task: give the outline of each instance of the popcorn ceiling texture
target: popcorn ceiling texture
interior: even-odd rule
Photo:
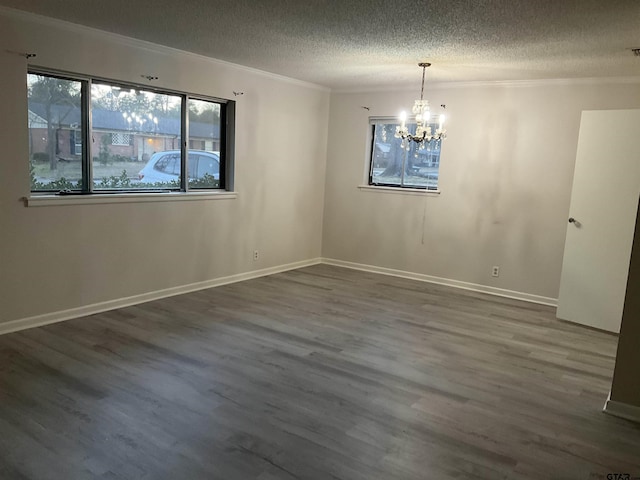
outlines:
[[[0,0],[0,5],[36,13],[188,51],[337,89],[359,89],[419,85],[421,72],[416,63],[428,60],[434,64],[428,71],[428,82],[518,80],[616,76],[640,76],[640,62],[629,49],[640,46],[640,0],[385,0],[151,0],[135,2],[129,0],[90,1],[86,0]]]

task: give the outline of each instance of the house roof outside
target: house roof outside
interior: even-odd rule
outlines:
[[[118,132],[130,132],[145,135],[180,136],[181,131],[179,118],[167,116],[155,115],[158,119],[157,127],[153,126],[149,128],[145,126],[139,129],[130,128],[129,124],[120,112],[97,108],[92,108],[92,123],[93,129]],[[76,128],[81,122],[81,115],[79,107],[68,105],[51,105],[51,120],[65,128]],[[201,122],[189,122],[190,136],[203,139],[220,139],[220,126]],[[32,128],[46,128],[46,106],[40,103],[29,102],[29,120]],[[32,119],[37,122],[36,124],[32,123]]]

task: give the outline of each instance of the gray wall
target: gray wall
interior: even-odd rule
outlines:
[[[358,189],[358,185],[366,182],[368,116],[395,116],[403,109],[409,110],[418,92],[332,93],[331,98],[322,256],[344,261],[410,272],[517,293],[538,296],[552,304],[558,294],[581,110],[640,108],[640,89],[637,82],[598,83],[584,80],[570,82],[541,82],[432,88],[427,83],[426,96],[433,105],[447,104],[448,136],[442,147],[439,196],[407,195]],[[500,265],[500,278],[493,278],[490,274],[492,265]]]

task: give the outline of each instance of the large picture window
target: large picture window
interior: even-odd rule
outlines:
[[[396,128],[400,124],[394,119],[374,119],[370,121],[372,138],[369,171],[369,185],[405,188],[414,188],[432,190],[438,190],[441,141],[434,141],[424,144],[419,144],[407,141],[404,146],[402,139],[395,137]],[[415,134],[416,124],[408,122],[409,133]],[[434,124],[430,126],[434,132],[439,125]]]
[[[231,101],[211,99],[184,93],[158,90],[136,85],[30,70],[27,76],[31,191],[36,192],[60,192],[66,194],[80,193],[184,191],[199,189],[226,189],[225,179],[231,160],[226,154],[230,140],[227,116]]]

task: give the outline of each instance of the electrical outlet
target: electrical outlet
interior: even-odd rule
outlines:
[[[493,266],[492,268],[491,275],[494,277],[499,277],[499,273],[500,267],[498,266]]]
[[[259,259],[259,252],[258,250],[254,250],[253,255],[253,260],[256,261]]]

